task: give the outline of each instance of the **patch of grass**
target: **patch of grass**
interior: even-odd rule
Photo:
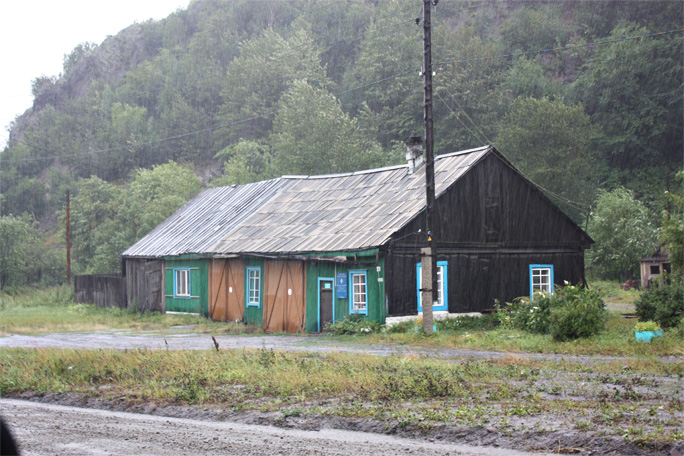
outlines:
[[[612,310],[626,312],[634,312],[635,308],[635,304],[640,295],[640,291],[636,289],[623,290],[621,288],[622,283],[614,281],[598,280],[589,280],[589,286],[598,292],[603,298],[608,310]]]
[[[10,334],[31,334],[53,332],[93,331],[106,329],[155,330],[168,330],[175,326],[192,327],[193,331],[208,332],[215,334],[264,332],[259,329],[238,323],[214,322],[201,316],[169,314],[162,314],[158,312],[147,312],[143,314],[126,309],[112,308],[102,308],[92,304],[75,303],[73,299],[73,290],[67,286],[40,290],[30,289],[10,295],[0,293],[0,336]]]
[[[535,353],[553,353],[575,355],[638,356],[658,356],[681,355],[684,351],[684,342],[676,329],[666,330],[663,337],[646,344],[636,342],[634,334],[634,319],[626,319],[616,312],[610,312],[607,323],[606,330],[588,338],[559,342],[553,341],[550,335],[532,334],[522,331],[498,327],[490,330],[474,329],[453,331],[449,330],[439,331],[430,337],[413,333],[395,333],[375,334],[358,337],[354,336],[346,340],[354,340],[369,343],[381,343],[403,345],[412,345],[439,348],[486,350],[520,353],[526,352]]]

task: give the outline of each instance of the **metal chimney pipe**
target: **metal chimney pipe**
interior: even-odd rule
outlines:
[[[424,161],[423,155],[423,151],[422,138],[419,136],[412,136],[408,138],[407,137],[406,142],[407,148],[406,157],[409,167],[408,173],[410,174],[414,173],[416,169],[420,167]]]

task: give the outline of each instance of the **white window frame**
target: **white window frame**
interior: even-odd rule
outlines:
[[[529,267],[530,293],[530,299],[534,300],[534,293],[539,292],[554,293],[554,270],[553,265],[531,264]]]
[[[189,268],[174,268],[174,297],[186,298],[190,298],[191,294],[190,281],[191,277]]]
[[[260,307],[261,301],[261,267],[248,267],[246,270],[247,282],[246,305],[249,307]]]
[[[448,261],[437,261],[438,279],[438,305],[433,307],[433,311],[448,311]],[[420,290],[422,287],[422,263],[417,263],[416,268],[417,282],[417,294],[418,312],[423,312],[422,299]]]
[[[367,270],[353,270],[349,272],[350,296],[350,314],[368,314],[368,291]],[[358,278],[363,279],[357,283],[354,280]]]

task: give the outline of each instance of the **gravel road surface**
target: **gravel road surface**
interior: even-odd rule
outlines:
[[[149,455],[168,456],[191,455],[321,455],[337,456],[418,455],[424,456],[443,455],[502,456],[539,455],[543,453],[526,453],[506,449],[490,448],[424,441],[358,432],[328,429],[317,431],[294,430],[263,426],[165,417],[71,407],[0,398],[0,412],[12,430],[23,455],[93,455]]]
[[[510,353],[489,351],[454,349],[435,349],[426,347],[374,344],[366,344],[347,342],[320,335],[267,335],[261,336],[215,335],[221,349],[269,349],[287,351],[320,352],[353,352],[384,356],[409,354],[438,357],[443,359],[468,357],[473,358],[493,359],[504,358],[512,356],[529,359],[574,361],[589,364],[600,360],[607,361],[624,361],[628,358],[596,355],[584,356],[560,355],[556,354]],[[11,335],[0,338],[0,347],[17,347],[34,348],[43,347],[85,349],[140,349],[201,350],[214,349],[211,334],[183,333],[162,333],[150,331],[136,331],[107,330],[93,332],[53,333],[38,335]],[[660,358],[666,362],[683,362],[684,356]]]

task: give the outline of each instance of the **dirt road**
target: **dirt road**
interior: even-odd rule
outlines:
[[[181,455],[344,455],[367,456],[386,455],[475,455],[479,456],[532,455],[507,449],[487,448],[417,440],[341,430],[325,429],[318,431],[305,431],[244,424],[164,417],[70,407],[16,400],[0,399],[0,411],[13,430],[22,455],[136,455],[176,456]]]

